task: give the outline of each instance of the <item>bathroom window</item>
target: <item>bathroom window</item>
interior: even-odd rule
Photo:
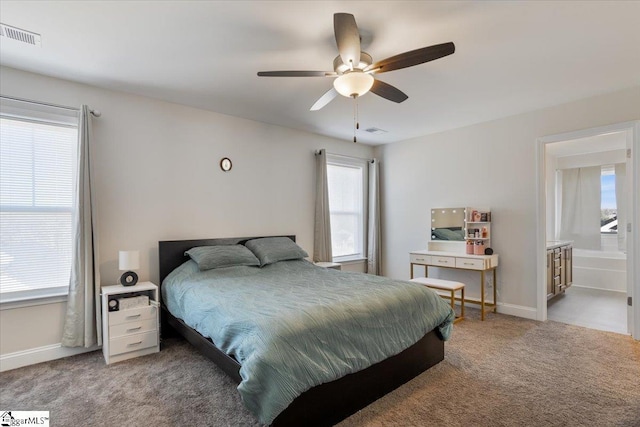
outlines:
[[[567,168],[559,170],[557,191],[559,206],[557,221],[559,222],[558,236],[560,240],[573,240],[575,248],[597,250],[617,250],[625,245],[623,240],[625,232],[618,234],[618,222],[621,217],[621,223],[625,223],[624,216],[626,169],[625,163]]]
[[[618,223],[616,194],[616,177],[614,165],[609,165],[605,166],[602,166],[601,179],[601,234],[617,234]]]

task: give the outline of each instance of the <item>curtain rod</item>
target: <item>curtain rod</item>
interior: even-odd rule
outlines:
[[[358,160],[362,160],[373,163],[376,159],[358,158],[360,157],[351,156],[340,154],[327,152],[326,154],[339,157],[345,158]],[[320,150],[318,150],[314,152],[316,155],[320,154]]]
[[[24,102],[37,104],[51,107],[76,111],[80,111],[80,109],[78,108],[60,105],[51,103],[47,103],[39,101],[30,100],[21,98],[13,97],[2,95],[1,98],[3,98],[21,102]],[[90,113],[95,117],[101,117],[101,112],[97,110],[90,109]]]

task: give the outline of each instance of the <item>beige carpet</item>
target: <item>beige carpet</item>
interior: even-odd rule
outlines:
[[[340,427],[373,426],[640,426],[640,344],[626,336],[552,322],[541,323],[502,315],[490,315],[485,322],[478,321],[478,311],[468,309],[470,318],[456,325],[452,339],[447,343],[445,361],[341,423]],[[234,385],[221,371],[182,340],[170,339],[160,353],[109,366],[105,366],[100,352],[96,352],[10,371],[0,374],[0,410],[49,410],[53,426],[185,426],[255,426],[257,422],[243,407]]]

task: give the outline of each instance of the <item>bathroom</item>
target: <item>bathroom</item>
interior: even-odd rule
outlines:
[[[562,261],[555,271],[559,275],[557,284],[550,283],[547,298],[547,319],[571,324],[625,334],[629,333],[628,323],[627,294],[628,287],[626,227],[626,216],[631,178],[627,171],[627,158],[628,136],[626,132],[613,132],[583,138],[545,144],[547,251],[559,248],[557,258]],[[548,276],[553,281],[553,271]]]

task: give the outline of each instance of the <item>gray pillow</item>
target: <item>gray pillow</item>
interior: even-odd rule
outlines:
[[[274,263],[279,261],[288,260],[301,259],[309,256],[308,254],[292,240],[286,237],[271,237],[249,240],[244,245],[251,250],[260,261],[260,266]]]
[[[234,266],[259,266],[260,262],[251,251],[242,245],[219,245],[215,246],[208,246],[194,247],[184,253],[198,264],[199,270],[202,271],[218,268]]]

